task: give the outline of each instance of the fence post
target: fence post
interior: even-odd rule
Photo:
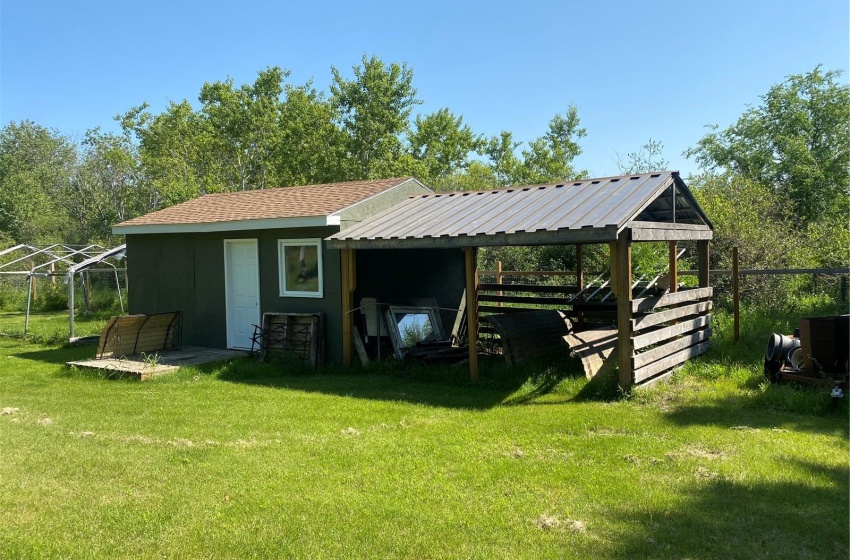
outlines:
[[[496,267],[496,283],[502,285],[502,262],[497,260]],[[500,289],[497,293],[498,296],[502,296],[503,293]],[[500,301],[498,303],[498,307],[502,307],[504,302]]]
[[[733,303],[733,324],[734,340],[735,342],[739,341],[740,335],[740,289],[739,266],[738,248],[733,246],[732,263],[732,281]]]

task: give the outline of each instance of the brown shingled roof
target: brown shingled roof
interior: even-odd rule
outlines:
[[[130,226],[197,224],[252,220],[322,216],[330,215],[361,201],[408,181],[410,177],[330,183],[227,193],[210,194],[119,223],[117,227]]]

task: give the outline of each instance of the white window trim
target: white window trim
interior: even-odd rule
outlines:
[[[323,298],[323,275],[322,240],[319,238],[312,238],[308,239],[278,239],[278,246],[279,291],[280,297],[298,297]],[[318,282],[318,291],[290,291],[286,290],[286,275],[285,248],[291,246],[306,246],[315,246],[317,250]]]

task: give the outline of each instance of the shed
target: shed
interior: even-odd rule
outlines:
[[[462,249],[465,254],[465,275],[470,343],[470,375],[473,382],[479,378],[475,336],[478,324],[476,250],[484,246],[572,244],[577,245],[579,290],[583,281],[580,246],[591,243],[608,245],[618,331],[618,358],[619,384],[625,388],[658,380],[670,373],[671,368],[708,349],[711,288],[709,284],[709,241],[713,235],[712,226],[677,171],[657,172],[473,192],[431,193],[414,196],[352,227],[328,237],[328,246],[342,251],[343,277],[355,279],[344,288],[353,291],[357,276],[354,265],[357,253],[377,250]],[[670,243],[671,292],[657,298],[635,299],[632,289],[632,242],[659,241]],[[697,289],[676,292],[676,243],[696,240],[699,272]],[[346,317],[343,358],[347,364],[351,362],[350,312],[354,300],[344,293],[342,317]]]
[[[129,308],[134,315],[182,311],[183,344],[219,348],[250,349],[253,330],[264,312],[325,313],[327,359],[338,362],[342,360],[343,269],[341,252],[323,240],[414,195],[433,193],[413,177],[323,184],[230,193],[210,194],[115,225],[112,232],[125,235],[128,254],[133,255],[127,266],[131,292]],[[430,254],[435,259],[451,258],[443,251]],[[462,253],[457,251],[457,262],[462,263]]]

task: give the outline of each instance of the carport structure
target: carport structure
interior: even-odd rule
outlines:
[[[442,193],[413,196],[384,212],[328,238],[328,245],[342,250],[343,302],[343,352],[346,365],[352,361],[353,297],[357,279],[356,251],[375,249],[463,249],[465,256],[470,379],[478,381],[477,343],[478,309],[477,248],[499,246],[577,245],[577,289],[583,289],[582,245],[607,244],[610,248],[611,287],[616,298],[618,382],[623,389],[656,381],[668,375],[674,367],[708,349],[712,289],[709,285],[709,242],[713,235],[712,226],[677,171],[658,172],[472,192]],[[636,242],[668,242],[671,280],[669,292],[651,298],[635,299],[633,291],[631,246]],[[677,292],[677,242],[695,241],[697,246],[698,288]]]

